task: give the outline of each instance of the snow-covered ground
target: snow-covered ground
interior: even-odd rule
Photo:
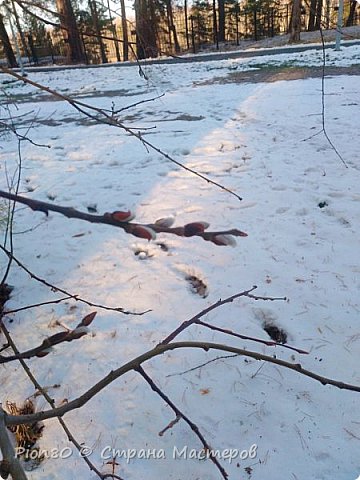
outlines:
[[[268,347],[232,338],[194,325],[178,339],[216,341],[269,354],[300,364],[324,376],[360,385],[359,355],[360,351],[360,266],[359,247],[360,211],[358,125],[360,93],[358,76],[337,76],[326,78],[326,124],[329,135],[350,168],[345,168],[322,134],[309,138],[321,129],[321,79],[310,79],[267,83],[212,84],[211,80],[238,70],[256,68],[256,63],[319,65],[321,52],[193,64],[146,66],[147,81],[139,77],[137,67],[31,73],[29,78],[100,107],[117,109],[165,93],[164,97],[124,111],[122,119],[129,127],[147,128],[142,135],[179,161],[242,195],[242,202],[168,162],[119,129],[91,122],[70,106],[23,84],[6,84],[0,98],[11,94],[19,104],[9,108],[14,116],[29,112],[23,127],[32,125],[29,135],[34,142],[51,145],[50,150],[22,142],[21,194],[86,211],[95,205],[99,213],[121,209],[134,209],[138,221],[149,222],[173,214],[177,225],[204,219],[215,230],[237,227],[250,235],[239,239],[237,247],[219,247],[198,238],[158,237],[167,250],[104,225],[95,225],[50,214],[48,218],[19,205],[14,222],[14,254],[37,275],[90,301],[137,311],[152,309],[148,314],[137,316],[99,310],[90,335],[59,347],[48,357],[27,361],[42,386],[61,385],[49,392],[58,404],[73,399],[118,366],[156,345],[182,322],[219,299],[256,285],[260,295],[287,296],[288,302],[266,302],[241,299],[209,314],[205,321],[247,335],[268,339],[263,322],[274,324],[287,333],[288,343],[311,352],[303,356],[281,347]],[[359,394],[330,387],[274,365],[240,357],[223,359],[182,375],[175,375],[220,355],[214,352],[184,351],[172,352],[145,364],[145,369],[170,398],[196,423],[214,449],[248,450],[256,444],[256,457],[220,461],[232,479],[321,479],[354,480],[360,474],[360,429]],[[164,449],[166,458],[119,460],[116,472],[123,479],[215,480],[221,476],[209,460],[173,458],[174,449],[202,449],[198,439],[183,421],[161,436],[157,435],[174,417],[172,412],[136,373],[130,373],[113,383],[79,410],[64,417],[79,442],[92,448],[91,460],[106,472],[109,447],[117,449]],[[14,314],[9,328],[21,351],[39,344],[47,336],[61,330],[56,320],[72,328],[93,309],[80,303],[68,302]],[[33,480],[96,478],[75,452],[69,459],[47,459],[27,475]],[[57,298],[55,294],[36,282],[14,265],[8,282],[15,286],[8,309]],[[1,368],[2,401],[22,401],[35,391],[17,363]],[[6,177],[16,171],[18,142],[10,136],[0,138],[0,189],[7,189]],[[47,421],[38,447],[47,450],[71,446],[57,420]],[[359,65],[359,47],[349,47],[340,52],[327,52],[329,63],[336,65]],[[208,286],[205,298],[194,293],[184,277],[194,274]],[[44,400],[37,397],[37,409],[49,408]]]
[[[275,48],[284,46],[289,47],[290,34],[283,34],[255,41],[251,39],[241,40],[240,41],[238,46],[231,43],[220,44],[220,50],[224,51],[225,50],[252,49]],[[341,42],[344,43],[360,38],[360,25],[355,25],[350,27],[344,27],[341,29],[342,35],[343,33]],[[300,44],[318,44],[322,42],[321,34],[319,30],[311,32],[301,32]],[[337,34],[337,29],[330,29],[328,30],[323,30],[322,32],[325,43],[334,42]],[[210,46],[204,46],[202,50],[217,52],[215,44]],[[295,44],[294,47],[299,46],[299,44]]]

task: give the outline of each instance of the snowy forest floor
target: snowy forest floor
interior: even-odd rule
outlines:
[[[242,49],[252,49],[273,48],[277,47],[288,46],[290,38],[289,34],[285,34],[281,35],[277,35],[271,38],[265,38],[257,41],[251,40],[241,40],[238,45],[231,43],[220,43],[219,47],[220,51],[228,51]],[[301,32],[300,41],[296,45],[306,44],[321,43],[322,41],[320,32],[318,30],[313,32]],[[348,27],[342,27],[342,40],[349,40],[360,39],[360,25]],[[324,42],[331,42],[335,41],[337,31],[333,28],[328,30],[323,30]],[[218,51],[214,45],[210,45],[202,48],[202,52]]]

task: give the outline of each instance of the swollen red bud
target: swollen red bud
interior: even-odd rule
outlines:
[[[157,239],[156,238],[156,234],[154,230],[149,227],[145,226],[142,226],[138,225],[132,229],[130,233],[137,237],[147,239],[148,241]]]
[[[235,247],[236,245],[236,241],[234,237],[230,235],[224,234],[218,234],[220,235],[216,235],[212,238],[212,242],[220,246],[230,246]]]
[[[134,219],[135,218],[135,214],[129,210],[130,211],[116,211],[111,213],[110,216],[112,219],[118,222],[128,222]]]
[[[98,312],[93,312],[85,316],[82,320],[78,325],[78,327],[84,326],[86,327],[90,325],[95,317],[97,313]]]
[[[184,227],[184,236],[187,237],[193,236],[204,232],[209,226],[210,225],[206,222],[201,221],[199,222],[195,222],[187,224]]]

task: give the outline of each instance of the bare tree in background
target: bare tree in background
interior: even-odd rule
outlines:
[[[317,30],[321,27],[321,21],[323,4],[323,0],[311,0],[310,7],[309,17],[308,24],[308,28],[307,26],[308,31],[312,31]]]
[[[85,56],[83,51],[81,39],[76,20],[71,0],[56,0],[57,9],[60,17],[60,22],[62,29],[65,41],[67,45],[67,52],[68,60],[72,63],[80,63],[85,62]]]
[[[9,67],[18,67],[17,63],[11,44],[8,34],[5,27],[4,21],[4,17],[0,12],[0,41],[3,47],[4,51]]]
[[[127,18],[126,13],[125,2],[124,0],[120,0],[121,18],[122,27],[123,47],[123,60],[126,61],[129,59],[129,46],[128,33]]]
[[[101,34],[101,30],[98,12],[96,4],[96,1],[92,0],[89,0],[89,7],[91,14],[91,18],[92,16],[94,30],[97,37],[98,42],[100,50],[101,60],[102,63],[108,63],[105,46]]]
[[[301,0],[293,0],[291,19],[290,30],[290,43],[295,43],[300,41],[301,23]]]
[[[158,55],[156,28],[157,23],[155,13],[155,8],[152,0],[135,0],[136,30],[137,55],[140,60],[141,59],[152,57],[157,57]]]
[[[218,0],[218,39],[221,43],[225,41],[225,0]]]
[[[349,13],[348,17],[346,21],[346,25],[344,26],[348,27],[354,25],[354,21],[355,17],[356,7],[358,6],[358,2],[355,0],[351,0],[350,2],[350,6]]]
[[[178,40],[175,23],[174,22],[174,18],[172,1],[171,0],[167,0],[166,2],[166,6],[168,18],[168,23],[171,37],[172,36],[173,37],[175,52],[178,53],[180,52],[180,46]]]

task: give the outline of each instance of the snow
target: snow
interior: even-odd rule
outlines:
[[[14,226],[14,253],[30,270],[52,283],[91,301],[138,312],[151,309],[145,316],[128,315],[92,308],[80,303],[65,302],[13,314],[8,326],[21,351],[39,345],[45,337],[60,331],[57,321],[73,329],[87,313],[98,310],[89,335],[55,348],[47,357],[27,361],[42,386],[61,385],[49,391],[57,404],[74,399],[111,371],[157,344],[183,321],[220,299],[258,284],[258,295],[287,297],[288,301],[264,302],[243,298],[210,313],[204,321],[250,336],[268,339],[263,322],[273,323],[286,332],[289,344],[310,351],[309,355],[240,340],[193,325],[178,339],[213,341],[277,356],[334,379],[360,385],[359,275],[360,171],[356,124],[360,100],[358,77],[349,75],[325,78],[326,130],[350,168],[345,168],[322,134],[309,138],[321,129],[321,78],[267,83],[214,83],[235,70],[259,69],[258,64],[320,66],[322,52],[310,51],[304,53],[191,64],[146,66],[147,81],[139,77],[137,67],[31,73],[28,78],[99,107],[118,108],[165,93],[164,97],[124,111],[121,119],[130,127],[149,128],[142,135],[179,161],[242,195],[243,202],[173,165],[119,129],[92,122],[66,104],[19,82],[6,87],[18,104],[9,108],[13,115],[29,114],[21,121],[24,131],[33,119],[29,135],[33,141],[52,146],[47,150],[22,141],[23,170],[20,190],[25,196],[85,210],[95,207],[99,213],[118,209],[136,211],[136,220],[150,222],[173,215],[176,226],[195,221],[208,221],[214,231],[237,227],[250,235],[237,240],[237,248],[219,247],[199,239],[159,235],[157,241],[167,245],[166,251],[155,242],[142,241],[109,226],[90,224],[51,213],[48,217],[18,205]],[[256,443],[256,458],[220,460],[231,479],[354,479],[360,474],[358,393],[328,387],[288,370],[243,357],[223,359],[182,375],[175,375],[223,354],[215,351],[176,350],[143,364],[147,373],[198,426],[214,449],[248,450]],[[158,436],[175,415],[134,371],[116,381],[80,409],[63,417],[79,442],[94,450],[89,459],[106,472],[104,449],[164,449],[167,458],[119,460],[116,473],[126,480],[148,478],[217,480],[221,476],[209,460],[173,458],[174,448],[202,449],[197,438],[182,420],[162,436]],[[27,475],[30,480],[55,479],[96,478],[75,451],[68,459],[47,459]],[[58,297],[14,265],[8,281],[15,287],[7,307],[12,309]],[[35,390],[16,362],[2,368],[3,404],[8,400],[20,403]],[[1,189],[7,189],[6,175],[11,178],[17,168],[17,140],[8,135],[0,140]],[[41,449],[71,447],[57,420],[49,420],[38,443]],[[359,64],[359,47],[351,46],[341,52],[327,51],[328,63],[340,66]],[[185,278],[194,274],[207,285],[207,296],[196,295]],[[41,398],[37,398],[37,409],[49,408]],[[7,259],[3,256],[0,261],[3,270]]]

